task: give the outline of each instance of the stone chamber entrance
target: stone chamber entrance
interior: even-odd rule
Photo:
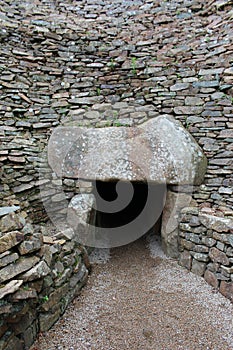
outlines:
[[[114,210],[108,212],[108,203],[110,205],[116,201],[118,197],[117,186],[117,181],[108,182],[96,181],[93,192],[96,199],[96,213],[95,226],[100,229],[103,228],[118,228],[120,234],[122,226],[128,225],[142,215],[140,221],[135,225],[132,237],[140,237],[150,232],[159,235],[161,231],[162,215],[163,207],[165,203],[166,195],[166,185],[157,185],[153,184],[149,186],[147,183],[139,182],[125,182],[121,184],[122,188],[122,192],[127,203],[124,207],[118,209],[116,205]],[[152,199],[151,203],[147,204],[148,196],[148,191],[152,191]],[[103,199],[105,203],[103,206]]]
[[[178,257],[178,235],[179,213],[181,209],[189,204],[191,197],[192,186],[200,185],[203,180],[206,168],[206,159],[201,149],[182,124],[169,115],[161,115],[135,127],[126,127],[82,128],[64,125],[55,129],[49,140],[48,155],[50,166],[58,176],[80,180],[80,194],[75,195],[71,200],[68,206],[68,223],[81,237],[81,244],[105,248],[123,245],[133,241],[149,231],[160,218],[163,249],[168,256]],[[82,181],[89,181],[93,184],[91,192],[82,187]],[[191,189],[187,192],[187,186]]]
[[[75,210],[75,200],[81,202],[78,180],[112,182],[122,179],[134,182],[147,181],[158,183],[160,174],[166,179],[167,188],[166,201],[162,215],[161,235],[164,249],[169,256],[177,255],[177,235],[179,239],[179,264],[200,276],[229,299],[233,301],[233,268],[232,153],[233,125],[232,121],[233,71],[232,50],[233,40],[232,1],[156,1],[140,0],[92,1],[82,0],[76,1],[46,0],[38,1],[2,1],[1,2],[1,21],[0,36],[1,54],[0,65],[1,113],[0,132],[1,136],[0,167],[1,187],[0,230],[1,250],[0,255],[1,297],[0,348],[6,350],[27,349],[40,331],[44,332],[56,321],[87,279],[88,269],[84,247],[80,247],[72,228],[65,229],[55,221],[56,232],[47,223],[50,213],[44,205],[48,203],[52,215],[67,215],[67,207]],[[171,303],[178,310],[185,299],[183,325],[198,325],[199,335],[191,329],[178,339],[185,349],[204,347],[230,350],[233,340],[227,345],[212,342],[214,333],[219,340],[223,334],[223,317],[231,308],[222,308],[221,302],[210,310],[215,322],[219,321],[218,333],[210,332],[208,311],[200,289],[195,293],[192,287],[188,300],[180,291]],[[103,303],[103,295],[97,302],[91,294],[94,303],[74,318],[74,338],[67,321],[67,332],[63,329],[54,337],[58,342],[57,347],[83,349],[91,346],[76,342],[77,329],[86,331],[83,338],[88,338],[83,316]],[[59,133],[58,125],[64,137],[58,137],[54,156],[56,165],[48,169],[47,162],[39,160],[51,134]],[[190,135],[183,133],[181,124],[172,122],[172,117],[180,121],[198,143],[208,159],[208,165],[204,179],[205,170],[198,147],[192,146]],[[85,211],[94,194],[83,187],[83,217],[91,218],[89,209]],[[202,309],[198,310],[199,319],[193,319],[193,296],[200,295]],[[160,323],[153,322],[153,330],[161,330],[166,309],[161,301]],[[161,338],[156,334],[159,344],[141,345],[140,349],[161,349]],[[185,186],[191,184],[195,186],[190,203]],[[60,177],[57,169],[67,156],[67,165]],[[64,131],[63,122],[70,119],[73,129]],[[58,344],[65,335],[75,344]],[[177,318],[168,313],[167,320],[172,327]],[[38,179],[38,168],[44,169],[45,177]],[[151,275],[147,280],[157,285],[158,279]],[[119,266],[111,273],[116,281],[115,271],[125,273]],[[112,329],[105,334],[99,330],[105,341],[111,333]],[[128,348],[135,349],[135,337],[129,336],[133,344]],[[41,349],[52,349],[52,344],[44,344]],[[74,134],[75,125],[79,131],[80,140]],[[172,328],[164,327],[166,334],[171,335]],[[76,223],[83,218],[75,211]],[[173,284],[171,280],[166,285],[169,293]],[[211,304],[217,294],[210,292]],[[174,349],[174,342],[163,347]],[[192,341],[185,343],[192,331]],[[127,347],[116,343],[115,349]],[[144,266],[143,271],[152,272],[150,268]],[[196,279],[189,273],[192,284]],[[114,310],[109,313],[114,320]],[[230,326],[232,313],[227,321]],[[101,349],[114,347],[105,345]],[[72,152],[69,165],[70,147]],[[228,327],[228,335],[233,333]],[[151,303],[147,303],[151,312]],[[42,193],[45,200],[41,202]]]

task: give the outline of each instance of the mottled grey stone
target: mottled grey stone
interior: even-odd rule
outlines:
[[[25,281],[30,281],[44,277],[50,273],[50,269],[47,264],[43,261],[40,261],[37,265],[33,267],[28,271],[22,275],[22,279]]]
[[[39,260],[39,258],[35,256],[31,256],[33,257],[22,258],[20,259],[15,263],[13,263],[1,269],[0,279],[0,283],[7,281],[20,274],[32,268]]]
[[[186,250],[180,254],[179,261],[180,265],[188,269],[189,270],[191,269],[192,259],[192,258],[189,251]]]
[[[23,280],[13,280],[9,282],[4,286],[5,287],[0,288],[0,299],[1,299],[6,295],[11,294],[17,291],[22,284],[23,284]]]
[[[208,262],[209,260],[209,258],[207,254],[195,252],[191,252],[191,254],[197,261]]]
[[[95,240],[95,213],[94,209],[95,203],[95,198],[93,194],[81,194],[73,197],[69,204],[67,214],[67,221],[74,231],[76,236],[74,238],[77,242],[82,243],[85,245],[92,245]]]
[[[198,261],[195,259],[193,259],[192,264],[192,266],[191,271],[196,274],[200,276],[203,276],[206,268],[206,264],[202,262]]]
[[[24,234],[18,231],[13,231],[6,234],[1,237],[0,238],[0,253],[2,253],[13,247],[17,245],[24,240]]]
[[[204,276],[204,278],[208,284],[209,284],[213,287],[217,289],[219,284],[218,280],[215,274],[212,272],[208,270],[206,270]]]
[[[191,195],[184,193],[175,193],[167,190],[166,202],[164,206],[162,218],[162,223],[161,232],[162,242],[163,248],[166,254],[171,257],[177,258],[179,254],[178,249],[178,228],[179,222],[178,218],[181,209],[187,205],[191,200]]]
[[[224,252],[221,251],[215,247],[211,247],[213,248],[210,248],[210,252],[209,255],[210,259],[214,262],[216,262],[220,263],[224,265],[229,265],[229,259]]]
[[[16,211],[20,209],[20,207],[18,206],[11,206],[9,207],[1,207],[0,210],[0,217],[5,215]]]
[[[233,221],[232,219],[224,218],[206,214],[200,214],[199,217],[201,223],[206,227],[210,229],[214,230],[218,232],[224,232],[226,233],[233,229]]]
[[[181,184],[200,184],[203,180],[206,168],[206,159],[198,145],[182,125],[172,117],[167,115],[163,115],[156,118],[152,119],[137,127],[118,127],[98,128],[60,127],[54,130],[49,142],[48,154],[50,166],[59,176],[62,174],[67,177],[91,180],[111,181],[112,180],[149,181],[158,183]]]
[[[21,229],[22,229],[26,222],[24,217],[20,214],[17,214],[13,212],[2,217],[0,221],[0,235],[1,237],[2,233],[16,230]]]

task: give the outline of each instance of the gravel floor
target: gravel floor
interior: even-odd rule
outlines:
[[[95,254],[94,260],[103,263],[94,265],[88,284],[83,290],[81,296],[75,300],[68,308],[63,317],[49,332],[40,336],[38,340],[30,350],[52,350],[56,349],[65,350],[101,349],[106,350],[115,349],[171,350],[181,349],[190,350],[195,349],[228,350],[233,349],[233,324],[232,317],[233,305],[221,295],[215,291],[200,278],[178,266],[174,260],[168,259],[162,253],[159,242],[150,237],[148,242],[143,238],[129,245],[112,250],[110,259],[106,250],[101,254]]]

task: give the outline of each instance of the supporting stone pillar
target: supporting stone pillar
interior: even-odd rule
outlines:
[[[185,207],[191,200],[191,194],[185,193],[175,193],[168,189],[167,194],[166,200],[163,212],[162,219],[161,235],[162,239],[162,246],[164,251],[167,256],[174,258],[178,258],[179,254],[178,243],[178,234],[179,216],[181,209]]]
[[[95,206],[95,198],[93,194],[82,193],[73,197],[68,207],[67,214],[67,220],[68,224],[72,227],[75,233],[75,240],[81,244],[88,246],[93,246],[93,242],[95,242],[95,228],[96,212],[94,208]]]

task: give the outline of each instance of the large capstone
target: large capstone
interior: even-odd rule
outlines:
[[[72,126],[63,126],[56,128],[50,138],[48,150],[49,164],[58,176],[91,180],[110,181],[118,180],[129,181],[147,181],[156,183],[181,184],[192,184],[197,185],[202,183],[206,169],[207,161],[201,149],[193,138],[180,122],[175,120],[172,116],[167,115],[163,115],[152,119],[138,126],[132,127],[124,127],[86,128]]]

